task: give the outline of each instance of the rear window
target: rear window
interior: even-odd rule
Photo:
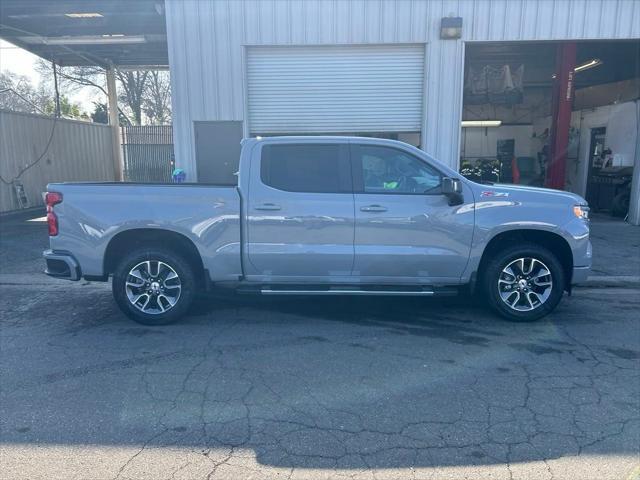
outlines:
[[[262,149],[261,172],[262,183],[280,190],[295,192],[326,193],[345,193],[351,191],[351,185],[350,170],[346,153],[346,146],[341,144],[283,144],[279,145],[264,145]]]

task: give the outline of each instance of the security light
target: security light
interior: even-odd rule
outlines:
[[[457,39],[461,38],[462,34],[462,17],[442,17],[441,22],[440,39]]]

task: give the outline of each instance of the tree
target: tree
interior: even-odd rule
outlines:
[[[91,114],[92,122],[97,123],[108,124],[109,122],[107,105],[104,103],[98,102],[94,102],[94,109]]]
[[[116,70],[116,76],[124,92],[119,99],[124,102],[131,110],[133,114],[133,123],[137,125],[142,125],[142,108],[144,100],[145,91],[147,90],[147,80],[149,75],[149,71],[126,71]]]
[[[109,124],[108,108],[106,103],[98,102],[93,101],[94,109],[90,116],[93,122],[96,123]],[[125,126],[131,124],[126,117],[119,111],[119,126]]]
[[[72,103],[67,96],[62,95],[60,98],[60,112],[62,117],[74,119],[88,119],[88,116],[80,110],[80,105],[76,103]],[[45,108],[45,113],[48,115],[55,115],[56,109],[55,99],[51,98],[48,102]]]
[[[159,124],[165,124],[171,122],[170,89],[169,73],[165,71],[157,71],[145,70],[141,71],[129,70],[116,70],[117,87],[120,92],[119,99],[119,105],[120,114],[125,116],[130,124],[135,124],[139,125],[144,123]],[[58,67],[59,86],[61,91],[69,93],[85,87],[95,88],[107,97],[105,71],[100,67]],[[41,59],[37,65],[37,70],[46,78],[52,78],[52,67],[51,63]]]
[[[147,93],[144,100],[144,112],[150,123],[159,125],[166,124],[171,122],[171,89],[169,71],[159,71],[155,70],[149,72]]]
[[[57,71],[59,88],[61,92],[72,93],[86,87],[92,88],[97,90],[107,97],[105,70],[103,68],[94,66],[82,66],[64,67],[58,66]],[[53,68],[52,63],[41,58],[37,60],[35,68],[43,78],[46,78],[53,82]],[[126,120],[125,124],[131,124],[131,121],[119,106],[119,114],[122,120],[123,116]]]
[[[8,71],[0,72],[0,108],[8,110],[30,113],[37,113],[44,114],[47,104],[53,99],[53,95],[42,85],[36,88],[28,77],[19,75]]]

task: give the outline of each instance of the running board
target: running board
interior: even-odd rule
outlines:
[[[411,291],[393,290],[348,290],[344,289],[326,290],[300,290],[296,289],[292,290],[272,289],[261,289],[260,292],[263,295],[306,295],[348,295],[371,296],[432,296],[437,293],[432,290]]]

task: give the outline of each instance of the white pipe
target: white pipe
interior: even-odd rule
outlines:
[[[112,128],[112,145],[114,161],[114,168],[116,180],[120,181],[124,181],[123,170],[123,163],[120,136],[119,115],[117,101],[117,96],[115,74],[115,70],[113,66],[106,70],[107,89],[108,99],[108,109],[109,123]]]
[[[634,225],[640,225],[640,101],[636,99],[635,102],[636,126],[636,140],[634,165],[631,189],[629,209],[628,218],[628,222]]]

